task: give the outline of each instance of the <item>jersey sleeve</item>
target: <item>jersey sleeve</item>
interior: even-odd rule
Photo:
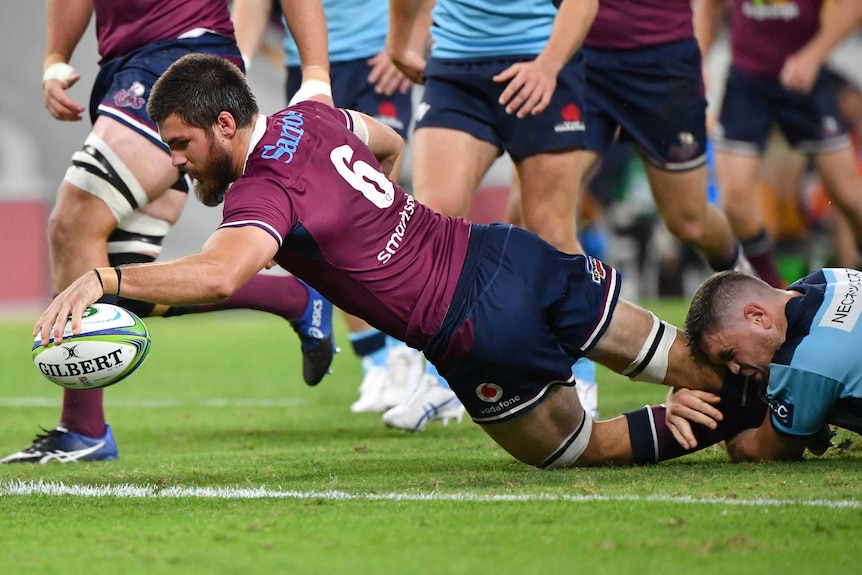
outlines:
[[[828,422],[828,418],[840,395],[841,385],[834,380],[820,375],[784,365],[773,364],[771,368],[767,393],[772,424],[778,431],[795,436],[809,436],[815,434]]]
[[[295,215],[292,203],[287,193],[278,185],[263,179],[241,179],[234,184],[227,194],[225,199],[223,220],[219,228],[250,226],[255,226],[269,233],[275,240],[280,248],[295,222]]]

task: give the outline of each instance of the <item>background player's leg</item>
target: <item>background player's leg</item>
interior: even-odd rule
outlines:
[[[762,279],[776,288],[783,285],[774,260],[773,241],[766,227],[765,219],[756,190],[759,166],[761,161],[759,156],[716,150],[715,161],[716,173],[720,188],[722,206],[734,233],[741,243],[751,265]]]
[[[707,197],[707,169],[705,165],[686,171],[668,171],[659,169],[649,163],[645,163],[646,171],[659,212],[670,233],[684,243],[700,251],[714,270],[721,271],[737,267],[742,254],[726,217],[719,207],[709,203]]]
[[[813,158],[815,166],[823,181],[824,187],[829,197],[844,217],[848,225],[853,231],[858,247],[862,248],[862,179],[857,169],[856,162],[852,148],[849,147],[830,152],[815,154]]]

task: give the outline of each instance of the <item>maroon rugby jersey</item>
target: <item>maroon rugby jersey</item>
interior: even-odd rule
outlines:
[[[103,62],[126,54],[135,49],[161,40],[174,39],[197,29],[204,29],[234,40],[234,31],[227,0],[94,0],[98,49]]]
[[[596,17],[584,42],[586,47],[602,49],[634,49],[659,45],[693,37],[693,30],[691,0],[600,0]]]
[[[778,78],[786,58],[798,50],[814,36],[819,29],[822,0],[789,0],[768,2],[748,0],[733,0],[731,23],[732,64],[740,70],[749,74],[772,79]]]
[[[471,225],[462,219],[445,217],[420,204],[385,177],[373,154],[350,129],[350,116],[343,111],[316,102],[304,102],[258,120],[244,173],[227,192],[222,227],[255,225],[271,234],[280,247],[275,259],[280,265],[315,287],[337,307],[362,318],[383,331],[421,349],[442,324],[464,263]]]

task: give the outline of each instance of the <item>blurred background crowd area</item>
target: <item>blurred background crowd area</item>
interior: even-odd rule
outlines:
[[[79,147],[89,128],[88,122],[57,123],[44,108],[40,86],[44,40],[44,3],[17,1],[14,17],[0,20],[0,71],[4,80],[0,85],[0,312],[30,311],[50,298],[46,232],[47,216],[72,153]],[[619,269],[624,274],[624,296],[633,299],[689,296],[710,271],[699,255],[669,235],[656,211],[643,168],[631,146],[618,143],[590,173],[581,194],[579,227],[585,249]],[[857,267],[856,244],[846,222],[833,210],[807,158],[789,148],[777,129],[772,135],[755,190],[768,216],[768,230],[776,240],[776,258],[785,282],[799,277],[810,269],[833,265]],[[831,84],[853,137],[858,167],[862,174],[862,31],[858,29],[834,50],[828,64]],[[249,68],[249,78],[264,114],[284,107],[284,68],[282,64],[280,19],[273,17],[266,44]],[[197,250],[219,222],[220,211],[190,201],[165,243],[162,258],[176,257]],[[478,221],[504,220],[511,183],[511,163],[505,155],[498,160],[479,188],[471,217]],[[715,119],[729,62],[729,43],[724,29],[706,63],[708,116]],[[87,32],[71,61],[83,78],[69,93],[84,104],[98,69],[94,34]],[[402,185],[411,192],[409,145],[401,176]],[[721,203],[721,193],[713,179],[709,193],[712,202]],[[418,103],[422,86],[414,86],[414,101]]]

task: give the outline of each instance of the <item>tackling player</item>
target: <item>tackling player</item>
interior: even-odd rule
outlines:
[[[69,314],[77,331],[84,308],[107,293],[159,303],[197,304],[229,297],[272,259],[316,287],[336,305],[423,351],[448,381],[474,421],[513,457],[543,469],[631,461],[630,454],[617,455],[628,442],[624,418],[595,424],[580,404],[571,371],[572,362],[585,355],[635,380],[714,390],[720,389],[723,370],[692,358],[682,334],[644,309],[620,298],[617,272],[592,257],[562,253],[532,233],[507,225],[476,225],[459,218],[443,217],[416,201],[387,178],[404,144],[395,132],[361,113],[305,101],[268,117],[260,114],[242,71],[222,58],[194,53],[177,60],[155,85],[147,107],[171,151],[172,162],[196,177],[195,193],[207,206],[225,202],[223,222],[199,253],[165,263],[96,268],[84,274],[54,300],[35,324],[34,333],[59,342]]]

